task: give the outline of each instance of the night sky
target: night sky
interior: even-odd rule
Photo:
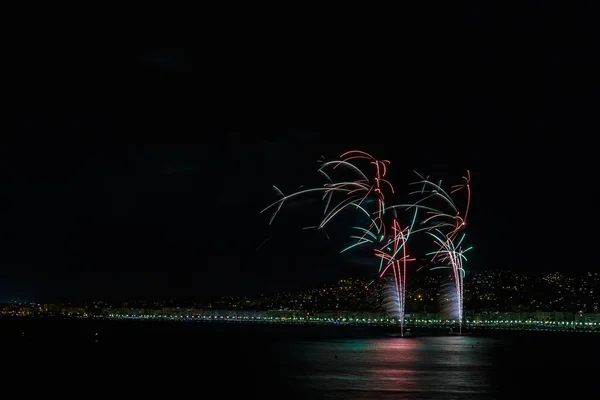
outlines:
[[[346,35],[344,30],[281,35],[272,30],[240,26],[194,40],[187,32],[149,33],[133,38],[62,42],[57,47],[41,41],[33,47],[15,49],[10,100],[0,155],[1,218],[0,299],[55,299],[194,298],[278,290],[369,272],[367,260],[338,254],[347,234],[340,230],[330,242],[321,234],[300,229],[316,217],[314,205],[297,203],[285,208],[273,227],[259,210],[275,200],[272,183],[289,192],[301,185],[319,184],[316,159],[321,155],[332,158],[349,149],[360,148],[392,161],[392,179],[399,192],[413,179],[413,169],[451,184],[468,168],[472,171],[473,205],[467,239],[475,248],[467,268],[475,271],[496,268],[535,271],[582,271],[599,269],[594,257],[598,198],[597,176],[598,92],[598,27],[588,10],[562,10],[548,5],[516,13],[484,8],[430,16],[407,23],[362,25]],[[269,236],[274,236],[257,252],[256,247]]]

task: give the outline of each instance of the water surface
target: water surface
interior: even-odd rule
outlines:
[[[379,330],[316,327],[184,324],[96,321],[0,321],[0,350],[2,354],[3,380],[37,395],[77,398],[84,396],[120,396],[161,398],[217,398],[234,396],[238,398],[327,399],[544,399],[581,397],[594,399],[598,391],[600,364],[600,343],[598,335],[519,332],[483,337],[430,336],[405,339],[388,337]]]

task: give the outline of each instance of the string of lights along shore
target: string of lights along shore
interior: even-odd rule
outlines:
[[[379,267],[374,277],[388,281],[385,305],[388,314],[399,321],[400,335],[404,337],[407,278],[407,270],[417,258],[408,251],[414,240],[427,240],[433,249],[425,255],[429,257],[429,263],[420,268],[439,269],[450,269],[449,282],[442,287],[442,310],[448,318],[458,323],[458,333],[462,333],[464,315],[463,308],[463,280],[466,274],[464,265],[467,260],[465,254],[472,248],[465,245],[465,230],[471,202],[470,170],[462,178],[462,182],[454,184],[447,190],[443,189],[442,181],[435,181],[414,171],[417,179],[408,184],[406,190],[399,193],[387,178],[390,160],[380,160],[364,151],[350,150],[340,155],[338,159],[331,160],[321,159],[317,171],[325,181],[322,186],[304,189],[287,195],[276,186],[272,186],[279,199],[263,209],[261,213],[272,211],[269,221],[270,225],[287,202],[293,202],[297,197],[319,195],[324,204],[323,216],[318,225],[304,228],[324,230],[333,219],[347,216],[349,210],[358,214],[359,219],[347,218],[352,221],[361,220],[362,224],[348,226],[352,243],[340,252],[345,253],[360,247],[369,247],[374,257],[379,259]],[[464,193],[463,207],[457,206],[459,193]],[[394,203],[396,198],[402,199],[398,204]]]

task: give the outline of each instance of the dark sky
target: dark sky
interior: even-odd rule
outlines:
[[[272,183],[288,191],[317,182],[316,159],[322,154],[331,158],[350,148],[361,148],[392,161],[394,186],[405,188],[414,169],[451,183],[468,168],[473,172],[473,209],[467,237],[475,249],[468,266],[472,271],[493,268],[578,271],[598,269],[593,253],[598,199],[597,177],[598,91],[598,24],[594,24],[597,6],[563,9],[547,3],[525,10],[500,10],[494,6],[435,13],[401,20],[324,26],[317,32],[300,20],[285,31],[255,25],[211,25],[196,36],[182,30],[153,28],[117,39],[69,37],[67,41],[40,40],[14,50],[8,108],[0,157],[1,212],[0,300],[13,297],[48,299],[208,297],[218,294],[268,291],[365,272],[366,261],[338,255],[344,236],[329,242],[321,235],[300,230],[315,210],[300,204],[283,211],[287,216],[270,228],[259,210],[274,200]],[[256,246],[272,234],[273,238],[256,253]]]

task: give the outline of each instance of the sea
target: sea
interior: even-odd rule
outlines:
[[[417,332],[414,338],[390,337],[390,328],[366,328],[339,326],[273,325],[229,323],[122,321],[71,319],[4,318],[0,319],[0,362],[4,393],[63,398],[130,398],[347,399],[515,399],[596,398],[600,392],[600,335],[591,333],[516,332],[473,332],[473,336],[450,336],[442,331]]]

